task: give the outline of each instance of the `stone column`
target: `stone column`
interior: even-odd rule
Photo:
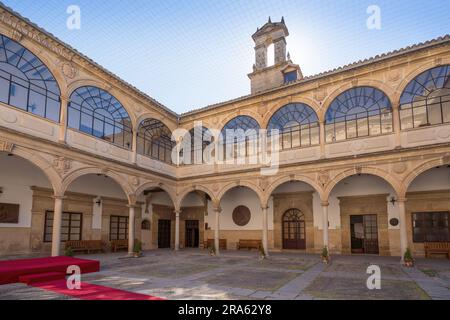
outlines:
[[[325,142],[326,144],[325,137],[325,125],[324,121],[321,121],[319,124],[319,133],[320,151],[320,156],[321,158],[325,158]]]
[[[219,230],[220,226],[220,221],[219,221],[221,209],[220,207],[216,207],[214,208],[213,208],[215,215],[215,220],[214,239],[214,244],[216,252],[216,256],[220,254],[220,240],[219,242],[220,236]]]
[[[400,237],[400,249],[401,259],[403,262],[403,256],[405,252],[408,247],[407,235],[406,218],[406,208],[405,206],[406,200],[405,198],[401,198],[397,200],[397,201],[399,208],[399,217]]]
[[[393,107],[392,111],[393,123],[393,129],[395,136],[394,145],[395,143],[395,148],[400,148],[401,146],[401,130],[400,115],[399,106],[395,106],[397,107]]]
[[[52,236],[52,256],[60,256],[61,236],[62,213],[63,201],[64,197],[62,196],[53,196],[55,202],[54,205],[53,223]]]
[[[181,210],[179,209],[177,209],[173,212],[175,212],[175,247],[175,251],[177,251],[179,250],[180,236],[180,214]]]
[[[269,255],[268,246],[268,206],[262,206],[262,243],[265,255],[267,256]]]
[[[128,234],[128,255],[132,256],[134,252],[135,229],[135,209],[134,205],[128,205],[129,211],[129,218],[128,225],[129,223],[128,229],[129,227]]]
[[[322,213],[323,233],[323,244],[324,248],[326,246],[328,249],[329,251],[329,236],[328,231],[329,227],[328,216],[328,210],[329,202],[327,201],[322,201],[322,204],[321,202],[323,212]]]
[[[133,131],[132,136],[132,146],[131,153],[132,151],[131,161],[134,165],[136,163],[137,159],[137,129],[136,127]]]
[[[67,125],[68,104],[69,99],[64,96],[60,96],[61,102],[60,117],[59,122],[60,120],[59,127],[59,134],[58,141],[61,143],[66,143]]]

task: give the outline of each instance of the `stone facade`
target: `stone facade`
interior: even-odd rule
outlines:
[[[379,224],[380,255],[400,255],[406,243],[401,244],[400,229],[387,227],[386,197],[373,195],[355,198],[341,197],[341,224],[326,230],[316,222],[322,208],[312,208],[311,193],[273,195],[274,190],[287,182],[296,181],[308,184],[326,208],[331,193],[340,182],[351,176],[363,174],[379,177],[392,189],[397,200],[406,201],[406,221],[400,220],[408,235],[408,245],[419,255],[423,254],[423,245],[412,243],[410,213],[416,210],[450,210],[448,194],[443,191],[430,192],[426,196],[408,192],[408,188],[418,176],[436,167],[450,164],[450,123],[401,131],[398,106],[401,94],[409,82],[422,72],[434,67],[450,64],[450,38],[442,38],[393,53],[380,56],[288,84],[273,82],[268,90],[180,115],[174,113],[160,104],[9,10],[0,5],[0,33],[10,37],[36,54],[53,74],[61,90],[61,122],[52,122],[0,102],[0,151],[28,160],[46,175],[51,186],[50,190],[34,189],[31,227],[14,227],[0,226],[0,254],[22,253],[32,251],[49,250],[50,244],[42,242],[44,214],[46,210],[53,210],[63,195],[63,210],[83,212],[83,239],[108,239],[109,215],[136,215],[135,236],[139,236],[143,213],[139,210],[144,191],[158,189],[167,193],[172,205],[165,208],[156,206],[152,220],[150,248],[157,248],[157,217],[164,217],[174,220],[174,210],[180,210],[180,245],[184,246],[183,201],[188,194],[202,192],[208,196],[209,207],[219,210],[221,198],[232,188],[242,187],[254,190],[261,208],[267,208],[270,201],[274,202],[273,230],[268,230],[268,247],[280,250],[280,216],[289,207],[294,206],[305,212],[307,219],[307,252],[321,252],[327,233],[330,251],[349,253],[347,214],[361,214],[367,211],[376,212]],[[275,174],[267,176],[261,174],[262,164],[229,165],[225,164],[181,166],[171,165],[137,154],[135,145],[130,151],[83,133],[67,128],[66,121],[68,97],[75,89],[86,85],[96,86],[109,92],[121,101],[129,114],[134,130],[143,119],[158,119],[171,130],[178,128],[191,129],[196,121],[202,121],[203,126],[220,130],[229,121],[240,114],[253,117],[265,129],[271,117],[280,107],[290,103],[306,103],[317,113],[320,125],[320,145],[280,151],[279,167]],[[326,144],[324,122],[327,108],[341,92],[357,86],[369,86],[381,89],[389,98],[393,107],[393,133]],[[75,179],[92,174],[106,175],[118,184],[126,196],[126,200],[103,198],[102,230],[92,229],[93,195],[74,194],[67,191]],[[261,230],[220,230],[220,235],[229,238],[229,247],[233,248],[240,238],[263,238]],[[187,216],[200,220],[201,239],[214,237],[213,229],[203,231],[204,208],[186,208]],[[258,72],[266,73],[269,83],[274,77],[261,61]],[[172,223],[172,247],[174,244],[175,223]]]

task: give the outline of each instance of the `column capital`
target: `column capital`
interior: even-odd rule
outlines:
[[[268,205],[265,205],[261,206],[261,209],[264,210],[268,210],[269,208],[269,206]]]
[[[175,215],[179,217],[179,216],[182,211],[181,209],[175,209],[174,211]]]
[[[216,212],[221,213],[222,209],[221,207],[213,207],[213,211]]]
[[[321,206],[324,207],[328,207],[329,206],[329,202],[327,201],[321,201]]]
[[[405,197],[399,197],[397,200],[397,202],[403,202],[403,203],[407,201],[407,198]]]
[[[62,195],[53,195],[52,197],[53,199],[62,200],[67,198],[66,196]]]
[[[127,204],[126,206],[129,208],[133,208],[134,209],[139,208],[139,206],[135,204]]]

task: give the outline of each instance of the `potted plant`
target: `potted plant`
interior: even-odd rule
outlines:
[[[214,256],[216,255],[216,251],[214,243],[210,248],[209,246],[209,252],[210,256]]]
[[[263,246],[259,246],[259,258],[260,260],[264,260],[266,258],[266,254],[264,249]]]
[[[133,254],[136,258],[141,256],[142,254],[142,244],[140,240],[136,239],[135,239],[134,243]]]
[[[414,260],[412,256],[411,251],[409,248],[407,248],[404,254],[403,258],[403,262],[404,266],[409,267],[413,267],[414,265]]]
[[[71,247],[67,247],[66,249],[65,247],[65,256],[73,257],[74,255],[74,253]]]
[[[321,254],[321,258],[323,263],[328,264],[330,260],[330,258],[327,246],[324,246]]]

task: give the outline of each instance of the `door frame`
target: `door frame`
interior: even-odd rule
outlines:
[[[171,232],[172,224],[170,219],[158,219],[158,233],[157,231],[158,239],[158,248],[171,248]],[[168,236],[167,234],[168,242],[168,246],[161,247],[160,241],[161,237],[160,238],[161,231],[160,224],[163,220],[166,223],[168,223]]]
[[[350,250],[351,254],[363,254],[378,255],[380,254],[379,241],[380,237],[379,236],[379,230],[378,215],[376,214],[350,214],[349,217],[349,226],[350,234],[349,232],[350,240]],[[352,234],[351,230],[352,218],[353,216],[362,217],[363,228],[364,236],[363,242],[362,251],[361,253],[355,252],[353,252],[352,241]],[[366,225],[366,217],[369,217],[367,216],[374,217],[375,217],[376,230],[376,234],[377,248],[376,252],[366,252],[365,244],[367,228]]]
[[[305,250],[306,250],[306,224],[305,215],[300,209],[294,208],[290,208],[284,212],[281,218],[282,238],[282,249]],[[303,225],[303,238],[297,238],[293,241],[297,241],[297,244],[293,246],[287,245],[285,235],[285,224],[288,223],[288,228],[290,227],[290,223],[298,223],[299,236],[302,228],[301,225]],[[289,214],[295,214],[300,218],[297,220],[285,220],[285,216]]]

